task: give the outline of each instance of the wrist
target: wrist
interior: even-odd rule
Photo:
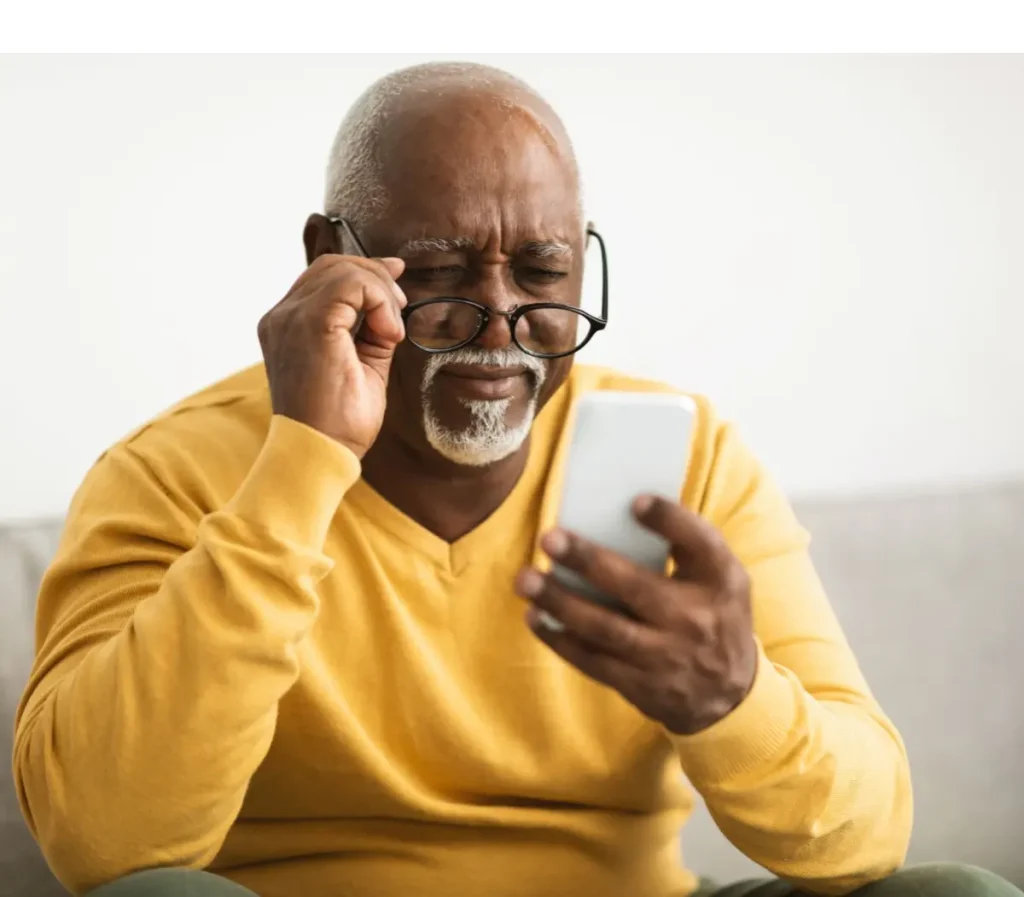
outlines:
[[[361,461],[346,447],[313,428],[285,415],[274,414],[265,441],[246,477],[225,509],[276,534],[283,539],[318,550],[322,549],[332,520],[345,494],[361,475]]]
[[[304,428],[314,431],[321,436],[332,441],[344,449],[360,463],[374,442],[373,438],[368,442],[353,438],[350,433],[329,425],[318,422],[306,415],[299,414],[284,410],[278,412],[275,408],[274,416],[286,419],[300,425]]]
[[[688,712],[663,724],[671,734],[681,736],[694,736],[719,723],[735,711],[750,694],[757,676],[759,654],[756,641],[752,634],[748,645],[740,656],[736,658],[716,680],[715,686],[699,702],[695,702]]]

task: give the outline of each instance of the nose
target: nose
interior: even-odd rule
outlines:
[[[512,342],[512,335],[507,316],[492,312],[486,326],[473,343],[485,349],[502,349],[508,347]]]
[[[487,325],[474,342],[478,346],[487,349],[503,349],[513,342],[507,314],[515,307],[515,302],[506,282],[509,272],[506,265],[495,264],[487,266],[472,298],[484,305],[491,311]]]

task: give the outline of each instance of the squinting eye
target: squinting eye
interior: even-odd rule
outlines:
[[[558,271],[548,269],[531,267],[523,269],[523,273],[532,278],[549,281],[555,281],[564,278],[568,276],[568,272]]]
[[[434,281],[461,276],[466,270],[464,267],[455,265],[434,267],[406,268],[400,279],[406,279],[421,281]]]

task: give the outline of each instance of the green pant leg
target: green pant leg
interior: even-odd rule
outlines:
[[[897,872],[886,879],[860,889],[856,897],[1024,897],[1021,891],[1002,878],[988,871],[964,864],[954,863],[933,863],[908,867]]]
[[[183,869],[162,868],[149,870],[133,874],[105,885],[89,893],[88,897],[257,897],[251,891],[225,878],[205,872]]]
[[[702,880],[699,890],[691,897],[793,897],[800,893],[793,890],[791,886],[777,879],[749,879],[723,886],[718,886],[710,881]]]
[[[995,874],[969,865],[953,863],[935,863],[913,866],[900,870],[883,880],[861,888],[850,897],[1024,897],[1023,892]],[[803,893],[777,879],[759,879],[739,882],[717,889],[705,883],[694,897],[799,897]]]

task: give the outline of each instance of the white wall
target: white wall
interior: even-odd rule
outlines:
[[[844,493],[983,481],[1024,474],[1024,57],[517,57],[491,59],[529,79],[561,110],[576,141],[587,181],[588,209],[605,234],[611,253],[613,325],[584,356],[711,394],[792,493]],[[258,358],[255,322],[302,270],[301,229],[306,214],[319,209],[323,165],[334,129],[348,104],[373,76],[424,57],[1,58],[0,84],[0,519],[60,513],[92,459],[110,442],[176,398]]]

